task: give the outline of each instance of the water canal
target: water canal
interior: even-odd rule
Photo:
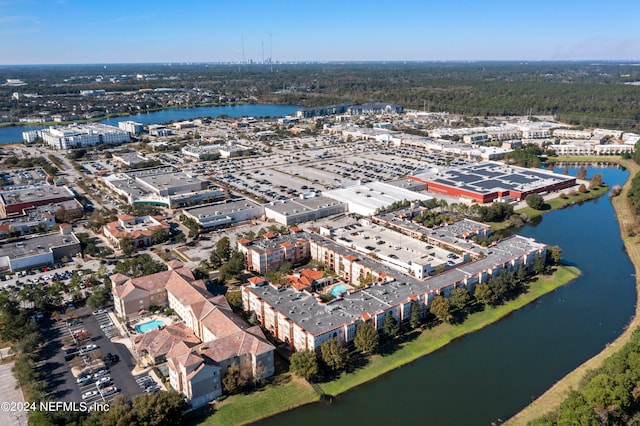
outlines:
[[[509,418],[570,371],[600,351],[621,333],[632,317],[637,302],[633,266],[624,250],[615,213],[607,195],[600,199],[546,214],[538,224],[525,226],[519,233],[545,243],[562,247],[564,260],[582,269],[583,275],[572,283],[549,294],[495,324],[461,339],[432,354],[336,398],[331,404],[313,404],[264,420],[261,425],[290,425],[371,424],[486,425]],[[611,186],[626,182],[629,173],[619,168],[588,168],[588,176],[602,172],[605,182]]]

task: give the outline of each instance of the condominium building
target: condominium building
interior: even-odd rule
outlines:
[[[360,289],[347,291],[328,303],[323,302],[317,294],[290,286],[278,286],[256,278],[242,288],[243,309],[248,312],[254,313],[264,328],[276,338],[296,350],[312,349],[317,350],[324,341],[335,337],[346,343],[352,342],[358,324],[362,321],[370,322],[376,329],[381,329],[384,318],[389,312],[399,323],[408,321],[412,304],[417,303],[421,313],[425,314],[432,300],[439,295],[448,297],[454,288],[463,287],[472,291],[476,284],[485,282],[504,268],[514,270],[521,264],[530,269],[536,256],[546,256],[546,246],[531,239],[518,236],[512,236],[493,245],[484,257],[478,256],[427,279],[420,279],[389,267],[370,257],[315,234],[305,234],[311,246],[311,257],[319,261],[347,283],[363,283],[362,278],[368,277]]]
[[[167,327],[148,336],[133,336],[132,342],[136,351],[154,363],[166,360],[172,388],[185,395],[193,408],[197,408],[222,395],[222,378],[232,364],[236,363],[242,368],[248,369],[257,381],[274,375],[274,346],[268,342],[258,326],[251,327],[234,314],[224,296],[214,296],[208,292],[203,282],[195,279],[192,272],[175,260],[168,264],[169,270],[146,276],[132,279],[121,274],[111,275],[116,314],[125,318],[135,317],[152,306],[169,307],[182,319],[184,325]]]
[[[129,133],[131,135],[137,135],[142,134],[143,130],[143,126],[144,127],[142,123],[138,123],[134,121],[124,121],[118,123],[118,128],[124,131]]]
[[[130,141],[130,136],[128,132],[121,130],[116,127],[98,123],[92,123],[81,125],[73,125],[62,127],[51,127],[48,129],[38,131],[44,142],[53,148],[63,150],[88,146],[93,146],[104,143],[117,144]],[[28,134],[28,139],[32,140],[31,134]]]

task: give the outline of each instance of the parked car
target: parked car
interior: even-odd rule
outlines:
[[[79,350],[80,355],[83,355],[87,353],[96,349],[97,349],[97,345],[93,344],[89,344]]]
[[[104,396],[108,396],[116,393],[120,390],[117,387],[113,386],[109,387],[108,387],[102,390],[102,395]]]
[[[82,399],[85,400],[93,397],[99,394],[100,393],[96,390],[91,390],[93,391],[89,391],[82,394]]]
[[[98,309],[100,310],[97,310],[92,313],[93,315],[97,315],[102,314],[107,312],[107,311],[103,309]]]
[[[82,379],[81,378],[78,382],[79,385],[84,386],[89,384],[93,382],[95,380],[91,377],[86,377]]]
[[[101,369],[94,373],[93,377],[97,379],[98,378],[103,376],[109,373],[109,370],[107,369]]]
[[[96,385],[98,388],[102,388],[108,386],[112,381],[111,377],[107,377],[109,376],[101,378],[100,379],[96,381]]]

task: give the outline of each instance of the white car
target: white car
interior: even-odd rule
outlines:
[[[109,322],[110,323],[107,323],[100,325],[100,328],[104,330],[112,328],[114,326],[113,323]]]
[[[97,379],[98,378],[104,376],[109,373],[109,370],[105,369],[102,369],[98,371],[92,376]]]
[[[100,309],[95,311],[94,310],[93,315],[103,314],[107,312],[107,311],[103,309]]]
[[[83,349],[86,353],[87,352],[97,349],[97,345],[93,344],[88,344],[90,345],[86,345]]]
[[[96,381],[96,385],[98,388],[102,388],[109,385],[110,384],[112,380],[111,377],[104,377]]]
[[[119,391],[119,390],[117,387],[113,386],[109,387],[108,387],[102,390],[102,395],[104,396],[108,396],[113,394]]]
[[[99,392],[95,390],[91,390],[93,391],[84,392],[86,393],[82,394],[82,399],[85,400],[93,397],[99,394]]]

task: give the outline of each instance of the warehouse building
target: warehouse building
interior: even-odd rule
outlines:
[[[393,185],[381,182],[370,182],[363,184],[353,184],[340,189],[323,192],[325,196],[341,202],[347,204],[349,212],[358,214],[364,216],[371,216],[379,209],[385,208],[397,202],[417,200],[427,201],[433,198],[429,196],[415,192]]]
[[[37,185],[24,188],[0,192],[0,217],[5,217],[24,214],[24,210],[35,207],[74,199],[75,195],[68,187],[63,186]]]
[[[63,234],[53,233],[4,244],[0,248],[0,269],[4,269],[12,272],[40,266],[53,264],[62,260],[66,257],[70,258],[81,252],[81,247],[78,238],[72,233]]]
[[[303,194],[299,197],[285,200],[279,200],[273,201],[264,205],[264,212],[266,217],[286,226],[307,222],[342,213],[347,211],[347,204],[329,197],[317,196],[313,193],[308,195]]]
[[[552,192],[576,186],[576,178],[539,169],[534,169],[505,165],[501,163],[487,161],[480,163],[445,169],[435,168],[425,173],[409,176],[410,179],[426,183],[428,190],[466,200],[470,200],[480,203],[487,203],[499,200],[523,200],[528,194]]]
[[[264,215],[264,207],[250,200],[243,198],[238,199],[231,199],[220,202],[197,207],[184,209],[183,213],[195,221],[206,231],[213,229],[224,227],[237,223],[253,219],[258,218]]]

